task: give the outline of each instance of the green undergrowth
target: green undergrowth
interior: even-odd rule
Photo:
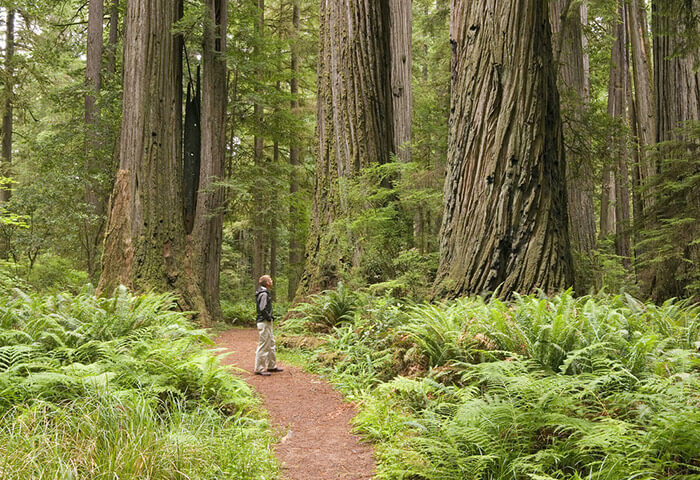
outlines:
[[[271,452],[272,440],[267,422],[259,413],[252,389],[222,366],[205,331],[195,328],[184,315],[175,311],[174,297],[162,295],[133,296],[119,289],[113,298],[96,298],[92,292],[49,295],[29,294],[17,289],[0,295],[0,479],[276,479],[277,467]]]
[[[282,329],[279,342],[292,348],[327,375],[347,396],[361,404],[361,412],[355,420],[356,429],[377,446],[379,479],[534,479],[700,479],[700,306],[670,301],[660,306],[640,302],[627,295],[574,298],[569,292],[555,297],[525,296],[506,303],[497,299],[470,298],[437,305],[407,305],[389,296],[376,298],[341,290],[323,293],[296,307]]]

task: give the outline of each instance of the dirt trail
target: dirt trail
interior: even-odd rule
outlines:
[[[221,334],[216,340],[216,345],[233,351],[223,362],[245,370],[239,374],[263,397],[264,407],[269,411],[272,424],[283,438],[276,447],[276,455],[282,466],[282,478],[286,480],[371,480],[375,466],[371,447],[361,443],[359,437],[350,433],[349,422],[356,412],[351,405],[343,403],[341,395],[319,377],[306,373],[293,366],[278,364],[286,370],[267,377],[252,374],[258,334],[256,329],[232,329]]]

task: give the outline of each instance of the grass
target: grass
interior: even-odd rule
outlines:
[[[640,302],[628,295],[575,298],[567,292],[555,297],[525,296],[508,303],[493,299],[463,299],[439,305],[405,305],[390,297],[360,297],[353,320],[336,325],[329,333],[321,334],[313,326],[302,331],[303,320],[298,318],[289,335],[321,335],[323,344],[304,353],[351,398],[363,405],[355,428],[376,444],[379,464],[377,478],[384,479],[659,479],[700,479],[700,327],[699,320],[700,306],[672,300],[660,306]]]

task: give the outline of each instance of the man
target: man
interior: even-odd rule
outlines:
[[[273,317],[272,302],[270,289],[274,283],[269,275],[263,275],[259,280],[259,286],[255,293],[257,317],[257,327],[259,334],[259,338],[256,353],[254,374],[258,375],[269,376],[271,372],[280,372],[284,370],[276,366],[276,359],[275,342],[272,329]]]

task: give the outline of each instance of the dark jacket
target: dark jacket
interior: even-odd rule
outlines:
[[[272,301],[271,294],[266,287],[260,286],[255,293],[256,302],[257,322],[272,321],[273,319]]]

